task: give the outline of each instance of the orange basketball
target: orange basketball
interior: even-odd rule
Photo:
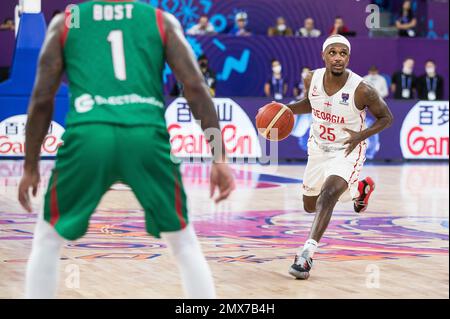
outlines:
[[[294,115],[292,111],[286,106],[280,103],[272,102],[259,109],[258,113],[256,116],[256,124],[259,133],[267,139],[273,141],[280,141],[284,139],[289,136],[293,128],[294,124]]]

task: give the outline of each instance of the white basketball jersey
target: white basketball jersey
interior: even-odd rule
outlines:
[[[342,129],[346,128],[355,131],[360,131],[366,129],[365,120],[366,114],[365,110],[358,110],[355,104],[354,97],[356,89],[363,79],[358,75],[347,69],[349,75],[346,84],[336,94],[329,96],[325,91],[323,83],[326,69],[322,68],[314,71],[309,91],[308,96],[312,109],[312,123],[310,133],[310,140],[321,149],[325,151],[336,151],[345,149],[346,147],[343,143],[348,139],[349,134]]]

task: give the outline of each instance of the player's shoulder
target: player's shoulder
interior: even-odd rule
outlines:
[[[316,69],[309,71],[305,79],[305,81],[307,81],[311,82],[315,74],[325,73],[323,72],[325,72],[325,68],[320,68]]]
[[[315,70],[310,70],[312,71],[309,71],[304,80],[306,82],[310,83],[312,81],[314,74]]]
[[[55,15],[50,22],[47,30],[47,34],[51,34],[54,33],[58,34],[62,32],[63,32],[65,21],[65,13],[63,12]]]
[[[183,29],[182,28],[181,24],[179,21],[174,15],[166,11],[159,9],[155,9],[161,11],[163,18],[166,31]]]
[[[377,90],[370,83],[363,79],[359,84],[356,89],[355,92],[355,98],[363,100],[370,100],[377,99],[379,96]]]

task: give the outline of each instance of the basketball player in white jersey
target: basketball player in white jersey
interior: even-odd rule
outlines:
[[[366,140],[371,136],[378,133],[391,125],[393,117],[387,105],[374,88],[364,82],[362,78],[348,69],[351,47],[349,41],[341,35],[333,35],[324,42],[322,52],[325,68],[314,70],[305,80],[305,99],[287,106],[296,114],[312,113],[312,122],[308,144],[308,161],[304,175],[303,188],[303,197],[304,209],[309,213],[316,213],[315,218],[310,231],[309,238],[296,255],[294,264],[290,268],[289,273],[299,279],[307,279],[312,266],[313,256],[322,237],[330,221],[333,210],[338,201],[354,200],[354,210],[359,213],[366,210],[369,198],[375,187],[373,180],[369,177],[359,182],[359,175],[365,160]],[[367,109],[377,119],[371,127],[367,128],[365,122]]]

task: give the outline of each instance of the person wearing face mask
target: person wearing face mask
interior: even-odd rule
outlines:
[[[204,77],[206,83],[209,88],[211,96],[214,97],[216,92],[216,76],[215,72],[211,69],[209,68],[208,59],[205,55],[201,55],[198,59],[198,63],[201,71]]]
[[[285,80],[282,75],[282,67],[280,61],[273,59],[272,62],[272,76],[267,81],[264,88],[265,95],[268,97],[272,97],[275,101],[279,101],[283,99],[287,92],[288,86]]]
[[[419,77],[418,82],[418,98],[422,100],[427,100],[431,101],[438,100],[443,100],[444,96],[444,81],[442,77],[436,73],[436,66],[434,61],[428,60],[425,64],[425,74]]]
[[[402,70],[397,72],[393,74],[392,79],[391,90],[393,94],[395,99],[413,99],[415,94],[416,86],[416,78],[413,73],[414,65],[414,61],[411,57],[404,60]]]
[[[387,82],[385,78],[379,74],[378,68],[376,66],[372,66],[369,70],[368,74],[364,78],[363,76],[364,82],[365,81],[375,88],[375,89],[382,98],[386,98],[389,94]]]
[[[304,67],[302,70],[301,75],[301,80],[294,86],[293,91],[293,96],[294,96],[296,100],[301,100],[305,95],[305,86],[304,81],[305,79],[311,71],[312,70],[308,67]]]
[[[291,36],[294,34],[292,29],[291,28],[287,26],[286,21],[283,17],[278,17],[276,21],[276,26],[268,28],[268,36]]]

